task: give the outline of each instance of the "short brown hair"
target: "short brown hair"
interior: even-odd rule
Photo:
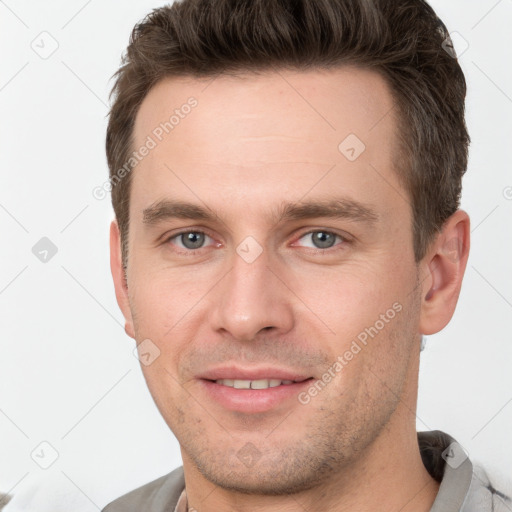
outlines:
[[[131,171],[121,180],[116,172],[127,165],[132,151],[134,123],[139,107],[150,89],[163,77],[186,76],[202,78],[228,73],[269,71],[275,68],[308,69],[329,69],[351,63],[380,73],[390,87],[398,112],[400,152],[395,156],[397,171],[408,193],[413,213],[414,254],[417,262],[422,259],[435,234],[459,206],[462,178],[467,166],[469,138],[464,118],[466,87],[464,75],[451,49],[448,30],[425,0],[184,0],[154,10],[134,28],[111,93],[114,98],[106,134],[106,150],[112,188],[112,202],[121,233],[123,264],[126,269]]]

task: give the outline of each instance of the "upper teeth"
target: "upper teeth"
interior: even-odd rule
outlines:
[[[218,385],[219,384],[226,386],[233,387],[237,389],[266,389],[270,387],[275,387],[282,384],[286,385],[294,383],[292,380],[266,379],[256,380],[220,379],[215,381]]]

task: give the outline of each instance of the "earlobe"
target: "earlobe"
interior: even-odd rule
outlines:
[[[452,317],[457,303],[468,258],[470,241],[469,218],[466,212],[458,209],[445,223],[442,230],[437,236],[427,254],[422,265],[425,270],[424,288],[422,292],[420,327],[421,334],[429,335],[438,332],[446,326]]]
[[[110,227],[110,265],[115,289],[116,299],[125,319],[125,331],[127,335],[135,339],[135,335],[133,326],[133,322],[129,300],[126,278],[122,263],[122,256],[120,231],[116,220],[113,220]]]

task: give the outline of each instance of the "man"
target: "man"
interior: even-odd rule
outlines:
[[[484,470],[473,466],[460,444],[442,431],[416,433],[416,405],[421,337],[443,330],[454,313],[469,252],[469,217],[458,208],[469,140],[464,119],[465,79],[452,50],[445,26],[423,0],[279,0],[271,1],[187,0],[156,10],[135,28],[123,65],[117,74],[107,136],[107,153],[116,219],[111,226],[111,265],[118,303],[125,317],[127,334],[136,340],[143,372],[158,409],[181,445],[183,467],[112,502],[104,511],[356,511],[465,511],[509,509],[510,498],[490,483]]]

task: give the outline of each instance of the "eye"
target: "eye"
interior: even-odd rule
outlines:
[[[315,249],[329,249],[337,245],[342,245],[346,240],[342,236],[332,232],[324,230],[314,230],[316,231],[311,231],[302,235],[299,240],[305,239],[310,241],[313,245],[308,247]],[[335,245],[336,238],[342,241]]]
[[[192,251],[196,250],[201,249],[206,239],[214,240],[205,233],[201,231],[184,231],[168,238],[167,242],[173,245],[177,245],[180,249],[184,249],[188,251]],[[173,242],[174,239],[177,242]]]
[[[210,242],[214,242],[213,238],[202,231],[196,230],[189,230],[175,234],[166,239],[166,243],[176,246],[184,252],[193,252],[205,248],[205,244],[209,238]],[[299,239],[309,240],[309,248],[326,250],[343,244],[348,241],[339,234],[325,230],[315,230],[303,234]],[[340,242],[336,244],[338,238]]]

